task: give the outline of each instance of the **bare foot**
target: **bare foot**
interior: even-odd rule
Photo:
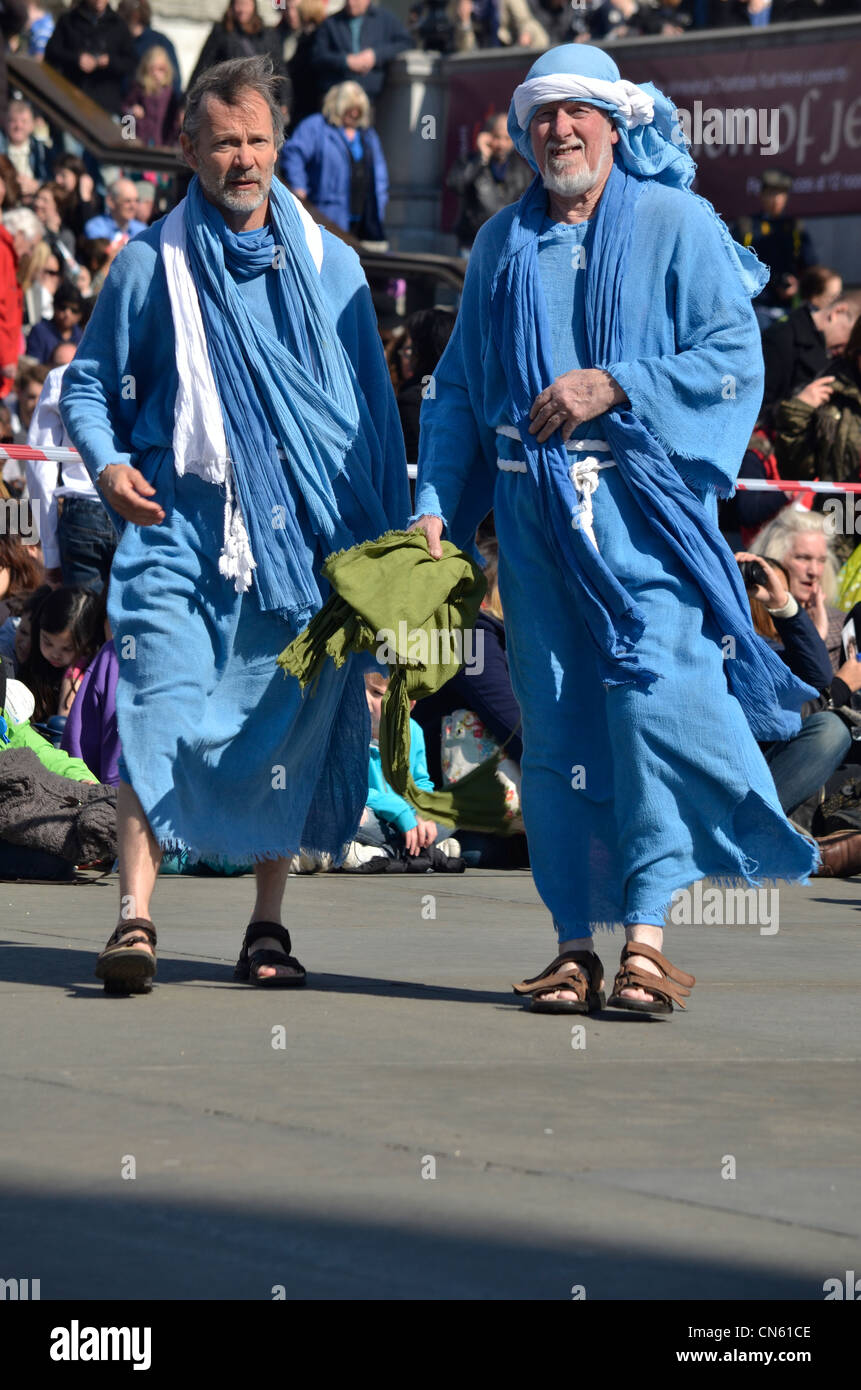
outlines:
[[[546,1001],[553,1001],[578,1002],[578,996],[574,991],[563,987],[559,987],[545,991],[542,991],[534,996],[535,1000]],[[568,961],[558,967],[558,973],[577,975],[578,974],[585,975],[585,971],[578,966],[576,962]],[[597,989],[603,990],[605,985],[603,977]]]
[[[643,972],[661,978],[661,974],[654,962],[642,956],[632,955],[626,958],[626,964],[638,968]],[[654,1002],[655,996],[641,987],[629,986],[620,991],[620,997],[646,1002]]]

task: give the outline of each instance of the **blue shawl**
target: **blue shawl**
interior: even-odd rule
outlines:
[[[538,490],[547,533],[560,552],[565,579],[580,608],[597,649],[603,680],[608,685],[634,682],[646,688],[658,674],[644,667],[637,653],[637,639],[643,629],[642,614],[573,519],[579,500],[568,473],[569,459],[559,430],[543,446],[529,432],[531,407],[537,395],[554,382],[547,308],[538,268],[537,239],[546,211],[546,192],[539,176],[519,201],[491,288],[491,328],[510,392],[513,421],[520,432],[531,482]],[[755,736],[762,741],[787,738],[799,729],[798,708],[817,693],[796,679],[781,660],[756,633],[738,566],[710,514],[682,479],[661,445],[630,410],[614,409],[601,416],[608,442],[626,484],[653,528],[671,548],[704,595],[721,634],[733,640],[734,657],[725,663],[730,688],[739,700]],[[592,366],[602,369],[642,354],[637,325],[627,322],[622,311],[622,289],[630,260],[634,210],[645,184],[615,162],[588,231],[586,245],[586,330]],[[727,274],[739,270],[735,247],[726,233]]]
[[[257,232],[238,235],[230,230],[218,210],[204,198],[196,175],[189,187],[185,214],[189,265],[197,292],[238,495],[256,564],[255,586],[260,609],[277,611],[293,625],[304,626],[322,602],[312,566],[318,545],[323,555],[352,546],[356,539],[342,521],[333,486],[351,448],[360,456],[350,471],[350,482],[367,516],[379,514],[380,532],[388,527],[382,507],[370,484],[369,446],[361,423],[356,376],[323,298],[318,271],[309,252],[299,213],[289,193],[274,179],[269,194],[269,223]],[[282,324],[287,336],[275,338],[250,312],[235,282],[253,278],[274,268]]]

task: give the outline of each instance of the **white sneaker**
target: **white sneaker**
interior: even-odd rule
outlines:
[[[331,854],[324,852],[312,854],[303,850],[297,855],[292,855],[288,865],[288,875],[299,875],[312,874],[319,871],[326,872],[331,868],[332,860]]]
[[[352,841],[341,866],[345,870],[357,870],[360,866],[380,857],[386,857],[382,848],[377,846],[363,845],[356,841]]]
[[[460,842],[455,837],[450,837],[436,843],[436,847],[445,855],[452,858],[461,858],[462,854]]]

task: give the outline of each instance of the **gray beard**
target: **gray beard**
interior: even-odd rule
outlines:
[[[250,213],[260,207],[268,195],[269,184],[261,184],[255,192],[238,194],[223,179],[210,180],[201,176],[199,171],[198,176],[205,192],[216,206],[233,212]]]

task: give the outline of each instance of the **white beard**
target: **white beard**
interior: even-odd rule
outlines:
[[[577,197],[591,190],[599,180],[608,154],[612,157],[612,145],[609,129],[606,134],[597,158],[595,168],[590,168],[587,164],[581,171],[566,173],[553,173],[550,169],[550,153],[545,157],[545,168],[542,175],[544,186],[549,191],[565,197]]]

